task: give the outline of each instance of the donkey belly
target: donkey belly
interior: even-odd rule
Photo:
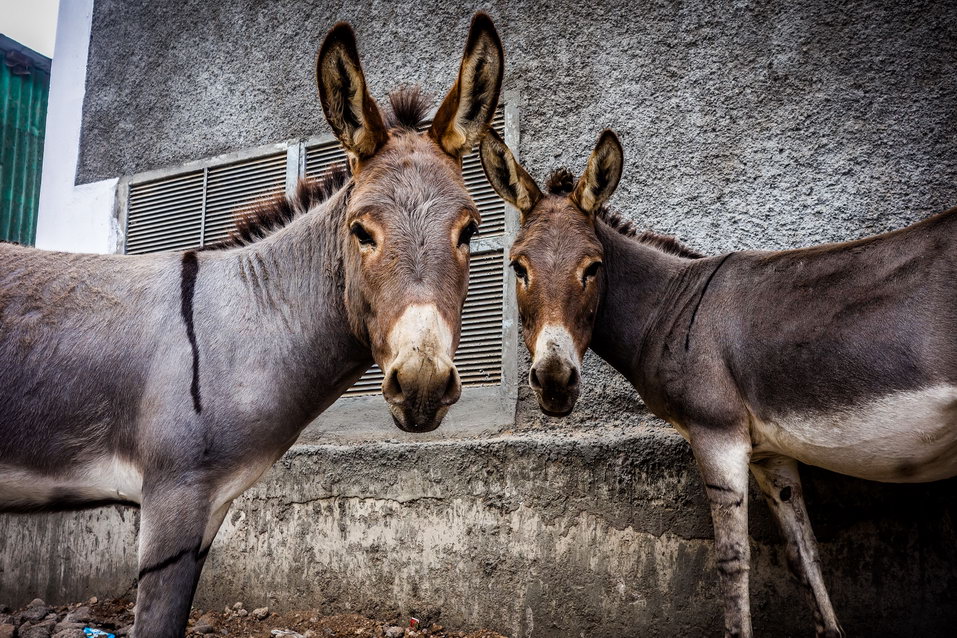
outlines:
[[[787,455],[806,463],[841,473],[871,480],[890,482],[928,482],[957,475],[957,386],[939,385],[920,390],[894,393],[859,405],[836,409],[827,413],[788,414],[755,423],[752,432],[755,458],[770,453]]]
[[[89,503],[112,501],[140,503],[142,495],[142,474],[134,465],[116,456],[111,456],[77,463],[54,472],[32,470],[0,464],[0,511],[7,509],[36,509],[74,507]]]

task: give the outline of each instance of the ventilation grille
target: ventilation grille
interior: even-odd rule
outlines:
[[[137,254],[191,248],[201,244],[203,199],[205,175],[203,170],[147,183],[138,184],[130,186],[126,253]]]
[[[286,175],[286,153],[279,153],[272,155],[234,164],[209,168],[206,193],[206,209],[204,227],[204,243],[212,243],[226,238],[234,226],[236,218],[248,212],[256,202],[260,201],[265,197],[283,192],[285,187]]]
[[[237,218],[250,210],[253,204],[265,198],[283,191],[286,181],[286,153],[278,153],[240,162],[208,168],[155,181],[130,185],[127,239],[127,254],[138,254],[191,248],[219,241],[227,237]]]

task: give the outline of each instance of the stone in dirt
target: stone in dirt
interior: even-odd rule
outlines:
[[[57,632],[53,634],[53,638],[86,638],[82,628],[68,628]]]
[[[0,638],[14,638],[16,630],[16,627],[12,624],[0,624]]]
[[[68,622],[65,620],[55,625],[54,630],[54,634],[59,633],[65,631],[76,629],[82,630],[87,624],[83,622]]]
[[[69,623],[88,623],[92,618],[90,607],[84,605],[68,613],[62,622]]]
[[[232,607],[236,611],[240,610],[244,608],[244,606],[242,602],[235,602]]]
[[[259,620],[263,620],[269,616],[269,607],[258,608],[253,610],[252,614],[255,619]]]
[[[50,612],[50,608],[45,605],[43,601],[39,599],[35,599],[28,607],[17,615],[18,622],[15,624],[21,624],[25,622],[35,623],[45,618]]]
[[[13,615],[9,613],[5,612],[0,612],[0,625],[14,625],[15,621]]]
[[[198,619],[190,632],[197,634],[206,634],[215,633],[217,625],[217,619],[215,613],[210,612],[205,614]]]
[[[18,633],[19,638],[51,638],[55,624],[55,621],[45,621],[40,623],[34,624],[27,623],[19,628]]]
[[[385,629],[385,638],[403,638],[405,634],[404,628],[397,626],[390,626]]]

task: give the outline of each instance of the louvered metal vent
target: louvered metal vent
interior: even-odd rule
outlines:
[[[267,196],[279,193],[284,190],[286,177],[286,153],[276,154],[234,164],[209,168],[206,192],[206,207],[203,243],[210,243],[226,238],[234,225],[236,217],[248,211],[253,204]]]
[[[249,160],[206,168],[201,170],[164,179],[130,185],[127,238],[127,254],[138,254],[190,248],[225,239],[237,218],[256,202],[283,190],[286,180],[286,153],[274,153]]]
[[[202,233],[202,218],[205,171],[201,170],[163,179],[130,186],[126,252],[130,254],[137,254],[184,249],[200,245]]]
[[[495,385],[501,382],[503,294],[503,251],[499,249],[480,253],[473,253],[471,260],[469,291],[463,313],[462,337],[455,361],[464,386]],[[505,228],[505,206],[486,179],[479,155],[477,149],[463,159],[463,175],[466,185],[482,216],[482,223],[478,237],[484,238],[503,235]],[[306,147],[304,161],[306,177],[319,177],[332,165],[346,161],[346,156],[338,142],[332,141]],[[350,395],[374,394],[380,392],[383,375],[378,366],[374,366],[345,394]],[[499,107],[493,119],[492,127],[504,137],[504,111]]]

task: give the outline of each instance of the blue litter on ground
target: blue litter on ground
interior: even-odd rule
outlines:
[[[83,630],[85,636],[92,638],[115,638],[115,635],[98,629],[88,627]]]

